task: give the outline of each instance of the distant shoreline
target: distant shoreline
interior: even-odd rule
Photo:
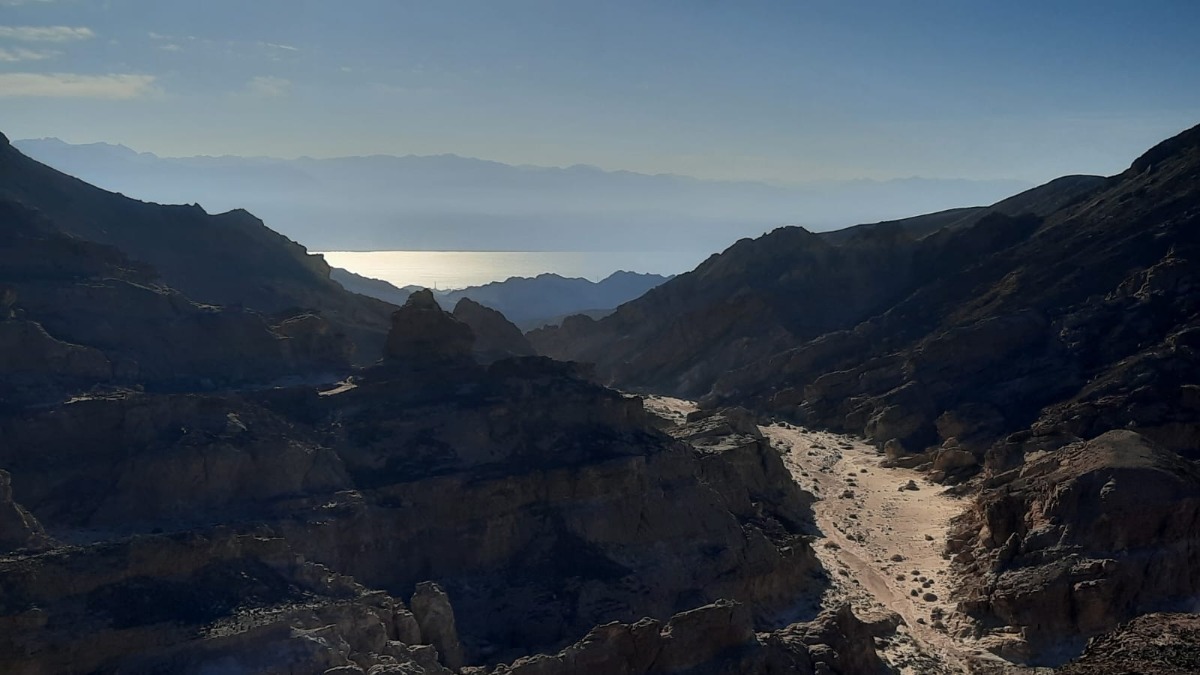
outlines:
[[[597,282],[619,271],[647,274],[674,275],[689,271],[706,258],[709,253],[670,251],[603,252],[595,251],[475,251],[453,250],[375,250],[371,251],[314,251],[332,265],[366,277],[386,281],[398,287],[413,286],[452,290],[498,282],[514,277],[535,277],[541,274],[550,273],[569,278],[582,278]]]

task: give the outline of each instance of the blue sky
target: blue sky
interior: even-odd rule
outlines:
[[[56,136],[72,142],[108,141],[166,155],[219,154],[294,156],[454,153],[514,163],[551,165],[592,164],[606,168],[788,183],[812,180],[919,176],[1040,181],[1068,173],[1115,173],[1158,140],[1200,122],[1200,2],[893,0],[863,1],[551,0],[0,0],[0,130],[14,138]]]

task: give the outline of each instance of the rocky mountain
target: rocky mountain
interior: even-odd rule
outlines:
[[[1190,526],[1200,432],[1195,395],[1200,239],[1200,126],[1155,146],[1118,176],[1063,178],[985,209],[951,212],[820,235],[792,227],[744,241],[598,321],[576,317],[528,336],[541,354],[595,363],[600,380],[629,388],[698,397],[710,408],[736,403],[811,426],[860,434],[874,442],[892,465],[921,467],[933,482],[955,483],[974,500],[948,550],[964,578],[958,606],[976,636],[990,636],[989,649],[1024,663],[1055,664],[1076,655],[1086,640],[1144,612],[1190,609],[1196,582],[1191,571],[1197,539]]]
[[[1023,215],[1027,204],[1046,211],[1073,200],[1103,182],[1097,177],[1073,177],[1056,181],[988,208],[959,210],[817,234],[798,227],[780,228],[758,239],[743,239],[719,255],[714,255],[692,271],[654,289],[599,321],[577,316],[564,321],[561,327],[531,332],[530,337],[540,352],[550,356],[596,363],[602,377],[627,387],[652,389],[694,398],[709,393],[719,376],[833,331],[848,329],[890,307],[941,272],[929,264],[947,259],[938,248],[945,239],[965,230],[1002,239],[1019,233],[1020,224],[1007,226],[1011,216]],[[961,255],[980,255],[989,241],[967,242]],[[933,227],[943,228],[944,235],[926,241]],[[1000,226],[979,228],[968,227],[983,220]]]
[[[0,199],[0,354],[0,407],[19,409],[24,404],[61,401],[67,395],[134,387],[156,390],[207,389],[267,384],[286,378],[318,378],[348,372],[353,348],[348,338],[322,317],[299,309],[268,315],[239,308],[225,308],[196,302],[163,283],[151,267],[133,261],[113,247],[84,240],[61,231],[41,213],[16,202]]]
[[[365,363],[376,358],[387,330],[391,305],[349,293],[329,278],[330,270],[320,257],[307,254],[304,248],[273,231],[249,213],[239,210],[211,216],[198,206],[167,206],[142,202],[100,189],[27,158],[0,136],[0,198],[36,211],[59,231],[85,241],[114,248],[134,263],[150,267],[162,283],[201,304],[243,308],[269,315],[309,310],[321,315],[360,348]]]
[[[776,628],[822,589],[822,577],[804,536],[811,526],[808,497],[790,481],[777,454],[756,436],[707,437],[703,446],[668,437],[650,427],[640,401],[580,380],[570,366],[536,358],[502,361],[484,369],[470,355],[469,328],[419,300],[397,312],[384,365],[362,372],[353,384],[319,393],[308,386],[220,395],[125,393],[0,419],[0,463],[11,470],[12,499],[41,523],[0,564],[0,662],[6,672],[205,672],[218,664],[244,672],[360,672],[381,664],[420,664],[405,672],[438,672],[566,645],[601,623],[670,617],[717,601],[745,603],[725,627],[687,614],[673,619],[672,643],[656,648],[697,664],[731,656],[715,646],[700,654],[682,648],[723,630],[735,646],[755,641],[754,628]],[[846,659],[873,659],[872,637],[845,614],[827,620],[860,632],[799,640],[783,651],[798,660],[824,638]],[[30,547],[42,528],[53,543]]]
[[[444,306],[452,307],[464,297],[499,311],[516,324],[526,330],[540,327],[568,315],[585,311],[600,312],[611,310],[630,300],[637,298],[671,278],[663,275],[618,271],[598,282],[548,273],[531,278],[515,277],[507,280],[440,294],[438,299]]]
[[[557,323],[567,316],[579,313],[604,315],[624,303],[667,281],[670,277],[653,274],[618,271],[596,283],[584,278],[570,278],[548,272],[534,277],[513,277],[506,280],[452,291],[433,291],[439,305],[451,310],[464,298],[501,312],[509,320],[526,330]],[[402,304],[417,287],[398,288],[387,282],[362,276],[334,267],[330,276],[347,290],[395,304]]]
[[[211,217],[196,213],[175,222],[172,208],[130,202],[30,164],[30,174],[0,184],[0,394],[0,673],[251,673],[317,675],[405,673],[578,672],[584,657],[603,673],[611,666],[636,672],[883,673],[875,639],[895,632],[897,623],[861,621],[847,605],[819,612],[829,577],[813,552],[812,496],[793,481],[778,452],[743,412],[707,413],[675,427],[647,412],[642,399],[601,387],[582,366],[509,353],[528,350],[517,329],[495,312],[464,299],[451,315],[427,291],[415,293],[392,315],[371,367],[353,368],[339,325],[312,312],[266,312],[197,300],[174,284],[239,297],[264,302],[308,289],[321,298],[323,277],[299,274],[295,246],[246,225],[187,234],[195,259],[165,275],[178,251],[164,228],[201,228]],[[221,265],[212,236],[259,245],[265,266],[289,280],[276,286],[231,262],[229,277],[207,283],[188,272]],[[36,209],[13,196],[48,200]]]

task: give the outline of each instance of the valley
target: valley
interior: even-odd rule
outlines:
[[[97,188],[26,157],[0,137],[0,671],[29,675],[112,673],[315,675],[816,675],[1084,673],[1117,666],[1155,675],[1195,672],[1200,584],[1200,265],[1200,126],[1153,146],[1115,177],[1067,176],[996,203],[818,234],[793,226],[735,244],[674,279],[617,276],[600,296],[617,307],[524,331],[511,319],[533,309],[523,282],[504,312],[468,296],[447,307],[431,289],[406,289],[387,300],[350,291],[325,262],[247,213],[145,203]],[[576,304],[593,289],[560,294]]]

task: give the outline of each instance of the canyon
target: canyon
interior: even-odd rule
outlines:
[[[161,206],[107,192],[32,161],[0,138],[0,666],[5,673],[185,673],[557,675],[601,673],[662,674],[1081,673],[1132,666],[1146,673],[1195,672],[1195,598],[1200,590],[1200,382],[1196,382],[1200,307],[1200,130],[1198,126],[1149,150],[1118,177],[1068,176],[995,204],[817,234],[791,227],[740,242],[598,319],[583,314],[524,333],[502,312],[467,297],[444,309],[430,290],[411,290],[398,305],[346,291],[325,262],[241,210],[212,216],[197,206]]]

